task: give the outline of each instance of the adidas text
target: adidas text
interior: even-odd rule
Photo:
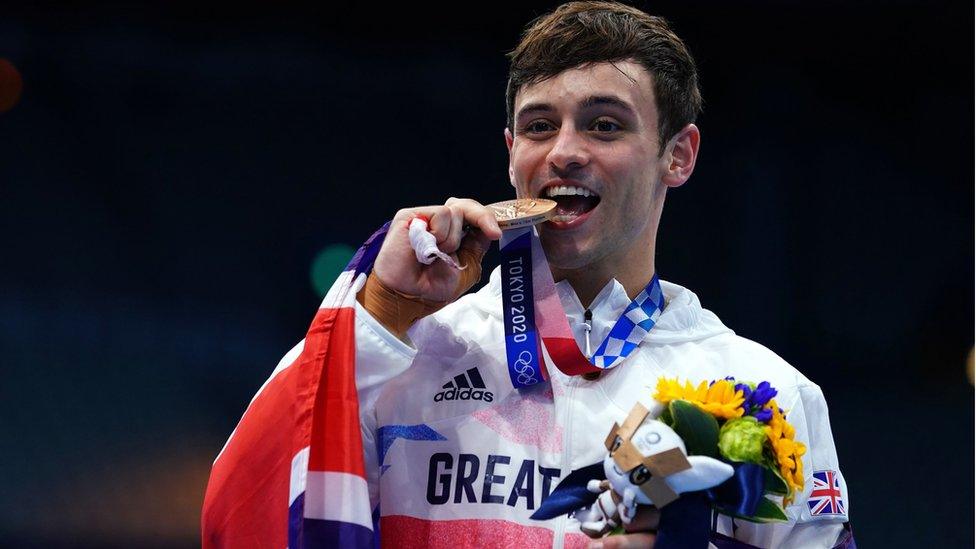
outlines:
[[[434,397],[434,402],[462,400],[480,400],[486,402],[492,402],[493,398],[492,392],[486,390],[487,388],[481,375],[477,368],[470,368],[463,373],[456,375],[453,379],[442,385],[443,390],[437,393]]]
[[[437,393],[434,398],[434,402],[458,400],[482,400],[485,402],[492,402],[493,396],[492,392],[479,389],[466,388],[462,389],[453,388]]]

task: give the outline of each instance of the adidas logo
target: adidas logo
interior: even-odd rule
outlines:
[[[434,402],[461,400],[481,400],[485,402],[492,402],[493,398],[493,393],[485,390],[486,386],[477,368],[470,368],[464,373],[456,375],[453,379],[442,386],[444,390],[436,394],[434,398]]]

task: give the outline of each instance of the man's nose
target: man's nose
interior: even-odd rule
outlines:
[[[556,170],[561,172],[568,171],[583,167],[588,163],[589,155],[584,137],[577,129],[568,124],[564,124],[559,133],[547,157],[548,163]]]

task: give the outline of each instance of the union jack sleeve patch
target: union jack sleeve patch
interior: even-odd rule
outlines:
[[[813,487],[807,502],[811,516],[825,516],[830,515],[843,516],[847,515],[846,505],[843,496],[842,481],[837,471],[831,470],[813,471]]]

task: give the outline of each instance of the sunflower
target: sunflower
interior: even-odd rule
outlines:
[[[804,444],[795,440],[795,428],[787,422],[783,413],[774,400],[770,400],[765,407],[771,411],[772,416],[765,430],[775,457],[781,475],[790,488],[790,493],[784,499],[784,504],[788,504],[798,492],[803,490],[804,482],[802,456],[807,452]]]
[[[719,380],[710,384],[703,380],[697,387],[686,381],[683,385],[675,379],[659,378],[654,399],[666,405],[675,400],[686,400],[706,412],[718,418],[728,419],[741,417],[744,412],[742,405],[744,398],[743,391],[736,389],[733,383],[727,380]]]

